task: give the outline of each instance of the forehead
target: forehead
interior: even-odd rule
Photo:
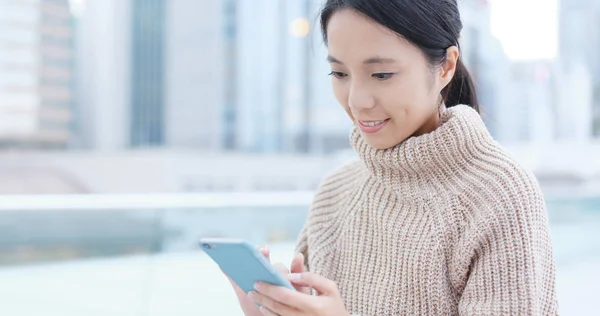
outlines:
[[[330,54],[335,57],[340,59],[355,58],[368,58],[378,55],[393,55],[405,53],[412,45],[400,36],[389,29],[369,19],[365,16],[351,9],[344,9],[334,13],[330,18],[327,27],[328,49]]]

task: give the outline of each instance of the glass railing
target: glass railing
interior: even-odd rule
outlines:
[[[304,221],[312,196],[312,192],[271,193],[138,195],[28,196],[0,197],[0,307],[3,315],[21,316],[40,315],[228,315],[241,315],[229,284],[216,266],[201,253],[196,244],[198,239],[205,236],[225,236],[243,238],[257,244],[269,243],[273,248],[273,261],[289,263],[293,254],[294,241]],[[590,315],[596,311],[594,298],[600,291],[600,195],[587,197],[548,198],[548,209],[557,264],[557,287],[562,315]]]

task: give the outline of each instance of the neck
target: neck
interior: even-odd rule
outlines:
[[[434,130],[438,128],[441,122],[441,116],[440,116],[437,111],[432,117],[423,124],[412,136],[412,137],[416,137],[433,132]]]
[[[351,143],[365,165],[374,176],[383,182],[393,186],[407,184],[414,185],[415,181],[445,181],[451,176],[455,175],[457,170],[468,167],[469,163],[480,154],[482,148],[489,142],[493,141],[477,112],[465,105],[459,105],[442,112],[437,121],[436,128],[417,136],[410,137],[397,146],[386,149],[375,149],[365,142],[357,128],[353,130],[351,137]]]

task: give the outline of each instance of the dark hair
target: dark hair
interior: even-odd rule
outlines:
[[[320,14],[322,37],[327,46],[327,28],[328,22],[333,13],[342,9],[352,9],[364,15],[398,34],[419,48],[424,54],[432,66],[438,66],[446,62],[447,49],[452,46],[459,46],[459,39],[462,26],[457,0],[327,0]],[[479,105],[474,84],[468,71],[461,58],[459,57],[454,76],[451,81],[442,91],[442,96],[447,108],[460,104],[467,104],[479,112]]]

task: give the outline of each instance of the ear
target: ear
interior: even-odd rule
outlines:
[[[441,66],[439,76],[441,84],[442,84],[442,88],[447,86],[451,81],[455,73],[459,58],[460,54],[458,48],[455,46],[450,46],[446,51],[446,58],[445,62]]]

